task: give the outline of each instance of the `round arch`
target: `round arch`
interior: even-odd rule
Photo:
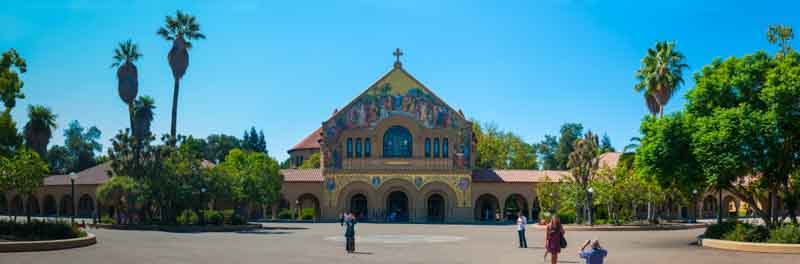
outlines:
[[[33,195],[29,195],[26,205],[27,213],[28,213],[32,216],[37,216],[41,214],[40,209],[40,207],[38,199]]]
[[[300,214],[304,219],[302,220],[313,220],[315,221],[319,219],[320,211],[320,202],[318,198],[313,194],[309,193],[305,193],[299,196],[298,196],[297,200],[300,204]],[[305,219],[307,214],[307,210],[312,210],[311,215],[311,219]]]
[[[49,194],[45,196],[43,206],[43,215],[48,216],[53,216],[57,215],[57,208],[56,201],[53,195]]]
[[[91,217],[94,211],[94,204],[93,200],[91,196],[87,194],[83,194],[80,198],[78,204],[78,215],[81,217]]]
[[[474,216],[476,220],[483,221],[494,221],[497,219],[496,214],[499,213],[499,202],[495,195],[489,193],[485,193],[480,195],[475,199],[474,206]]]
[[[736,200],[733,196],[729,195],[728,195],[724,197],[723,202],[723,212],[725,216],[732,217],[738,216],[738,204]]]
[[[74,206],[72,201],[72,197],[68,194],[66,194],[61,197],[60,204],[60,209],[59,211],[62,216],[72,216],[74,213]]]
[[[419,199],[415,204],[425,205],[425,211],[428,221],[437,222],[443,222],[448,217],[453,215],[453,211],[457,206],[457,194],[452,188],[445,183],[436,181],[425,184],[421,189]],[[434,199],[432,204],[431,198],[436,195],[439,195],[440,200]],[[432,210],[432,206],[438,206],[441,201],[441,208]],[[437,210],[441,210],[441,216],[439,216]]]
[[[24,203],[20,195],[16,195],[12,198],[10,206],[10,210],[9,210],[11,215],[19,215],[24,214]]]
[[[405,207],[406,211],[404,217],[407,216],[408,220],[415,219],[417,212],[416,212],[418,197],[419,197],[417,189],[412,182],[405,179],[390,179],[382,184],[377,190],[377,194],[381,196],[378,205],[382,206],[380,212],[380,216],[385,219],[389,219],[392,213],[390,204],[393,203],[401,207],[402,201],[402,197],[395,193],[402,192],[406,197],[406,205]],[[393,193],[395,197],[390,197]],[[395,212],[396,215],[399,212]]]
[[[717,200],[713,195],[709,195],[704,198],[703,202],[702,211],[702,216],[705,218],[713,218],[717,211]]]
[[[372,185],[365,182],[358,181],[354,182],[350,182],[341,189],[337,198],[337,209],[341,212],[336,212],[339,214],[346,212],[353,212],[360,217],[363,213],[364,217],[359,220],[368,220],[376,217],[377,212],[374,207],[377,203],[375,197],[375,191]]]
[[[395,125],[387,129],[382,136],[382,157],[387,158],[409,158],[413,156],[413,137],[409,129],[400,125]]]
[[[503,208],[504,208],[503,212],[505,213],[504,219],[510,221],[515,221],[517,218],[517,213],[522,211],[522,215],[529,219],[530,219],[529,213],[528,200],[522,195],[518,193],[513,193],[506,197],[504,201]]]

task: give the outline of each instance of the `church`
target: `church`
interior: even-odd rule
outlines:
[[[398,48],[394,53],[396,59],[392,68],[353,100],[324,120],[322,125],[288,151],[292,164],[296,166],[319,151],[321,169],[289,169],[281,171],[284,177],[281,202],[272,208],[273,217],[281,208],[314,208],[318,219],[325,220],[337,219],[343,212],[353,212],[363,220],[381,222],[444,223],[515,219],[518,211],[535,219],[539,212],[535,189],[536,184],[548,178],[554,182],[570,175],[567,171],[512,170],[479,169],[474,166],[476,142],[472,132],[472,124],[461,110],[456,110],[403,68],[400,58],[402,54]],[[619,153],[609,153],[602,159],[615,164]]]

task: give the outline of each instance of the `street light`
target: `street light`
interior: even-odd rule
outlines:
[[[69,177],[71,185],[71,206],[72,210],[71,223],[74,224],[76,215],[75,200],[75,180],[77,179],[77,175],[74,171],[69,174]]]
[[[592,214],[593,210],[592,205],[592,201],[593,191],[594,191],[592,187],[589,187],[588,190],[588,222],[591,227],[593,224],[593,219]]]
[[[296,208],[295,206],[296,214],[297,214],[295,219],[298,220],[300,220],[300,203],[299,199],[295,201]]]
[[[200,197],[202,208],[200,211],[200,219],[201,225],[205,226],[206,224],[204,215],[204,211],[206,208],[207,204],[205,200],[205,194],[207,190],[204,186],[200,189],[201,193],[201,197]]]
[[[692,192],[692,210],[691,223],[696,223],[697,213],[697,207],[696,203],[697,203],[696,199],[698,191],[697,189],[693,189]]]

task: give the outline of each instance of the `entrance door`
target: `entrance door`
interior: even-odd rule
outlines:
[[[429,197],[427,202],[428,210],[428,221],[430,222],[439,223],[444,222],[445,212],[445,202],[443,197],[438,194],[434,194]]]
[[[394,191],[388,196],[386,208],[387,210],[387,221],[392,222],[407,222],[409,218],[408,198],[404,192],[400,191]]]
[[[351,198],[350,205],[351,210],[358,218],[358,220],[363,221],[368,219],[368,205],[366,196],[362,194],[356,194]]]

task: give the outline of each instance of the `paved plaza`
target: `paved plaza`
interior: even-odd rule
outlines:
[[[341,227],[337,224],[266,224],[271,229],[242,233],[174,233],[149,231],[89,230],[97,234],[99,244],[84,248],[43,252],[11,253],[0,253],[0,263],[24,264],[29,263],[111,263],[116,264],[139,263],[378,263],[382,264],[401,263],[543,263],[543,230],[528,230],[529,249],[518,249],[515,226],[446,225],[358,224],[357,254],[348,254],[344,252]],[[625,232],[567,232],[569,247],[562,256],[560,263],[582,263],[576,256],[576,251],[583,240],[599,238],[610,251],[607,263],[671,263],[797,263],[798,256],[732,252],[697,247],[690,244],[695,236],[701,233],[702,229],[673,231]]]

